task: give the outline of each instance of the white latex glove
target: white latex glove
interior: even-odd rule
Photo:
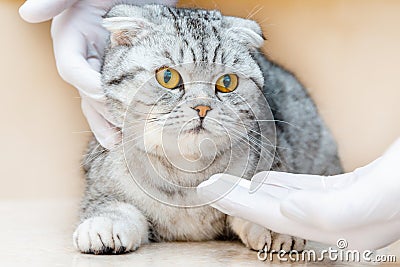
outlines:
[[[178,1],[176,0],[66,0],[28,0],[21,7],[19,11],[22,18],[28,22],[35,23],[46,21],[53,18],[51,30],[55,55],[58,71],[63,79],[78,89],[82,99],[82,110],[93,132],[97,139],[103,147],[110,148],[121,139],[120,133],[113,125],[112,119],[107,112],[105,105],[105,98],[101,87],[100,70],[101,66],[108,33],[102,26],[102,17],[114,4],[136,4],[136,5],[153,3],[173,5]]]
[[[212,201],[221,196],[212,206],[230,215],[240,217],[264,226],[276,232],[283,233],[328,244],[336,244],[337,240],[344,238],[348,243],[348,248],[367,249],[378,249],[394,242],[400,238],[400,138],[387,151],[383,156],[370,164],[353,172],[330,177],[311,175],[303,175],[275,172],[261,172],[251,179],[261,181],[260,176],[266,176],[266,180],[256,192],[249,194],[250,182],[237,177],[221,174],[215,175],[198,186],[198,194],[207,200]],[[231,191],[228,190],[237,184]]]

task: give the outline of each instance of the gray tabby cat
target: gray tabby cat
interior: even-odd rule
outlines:
[[[303,87],[292,74],[268,60],[259,50],[264,41],[259,25],[254,21],[221,15],[218,11],[173,8],[157,5],[138,6],[120,5],[111,9],[103,24],[110,32],[110,42],[101,72],[110,112],[124,135],[124,141],[111,150],[102,150],[96,140],[91,141],[84,163],[87,184],[81,212],[81,222],[73,236],[75,246],[82,252],[98,254],[130,252],[151,241],[198,241],[238,237],[248,247],[255,250],[263,249],[266,244],[269,249],[303,250],[305,240],[271,232],[267,229],[239,218],[228,216],[207,205],[199,205],[195,189],[191,190],[183,187],[194,187],[214,174],[224,172],[250,179],[256,172],[269,169],[302,173],[332,175],[342,171],[335,143],[318,114],[315,106]],[[255,110],[262,110],[267,106],[260,94],[264,95],[272,111],[274,131],[267,128],[262,136],[255,120]],[[247,143],[242,131],[244,125],[249,129]],[[276,134],[276,151],[272,150],[271,139]]]

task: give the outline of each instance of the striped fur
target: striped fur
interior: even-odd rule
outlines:
[[[152,5],[142,7],[121,5],[113,8],[105,20],[105,25],[110,31],[110,45],[106,52],[102,73],[103,83],[110,111],[124,135],[124,142],[109,150],[101,149],[95,139],[91,142],[84,163],[87,185],[84,199],[82,203],[81,222],[74,234],[74,242],[79,250],[89,253],[118,253],[132,251],[148,241],[192,240],[197,241],[238,236],[251,249],[262,249],[266,243],[268,248],[303,249],[303,240],[273,233],[261,227],[237,218],[228,216],[208,206],[192,208],[175,206],[194,205],[198,200],[194,190],[183,190],[179,186],[194,187],[214,174],[225,171],[249,179],[255,172],[271,169],[298,173],[335,174],[342,171],[335,143],[319,115],[314,104],[303,87],[292,74],[267,59],[259,50],[263,39],[261,29],[255,21],[224,16],[217,10],[184,9]],[[165,65],[180,71],[184,84],[177,89],[171,90],[159,87],[154,77],[155,71]],[[240,79],[238,88],[232,93],[222,94],[215,91],[216,78],[227,73],[236,73]],[[192,108],[197,105],[209,105],[212,109],[203,121],[206,131],[194,131],[198,123],[196,111]],[[256,114],[270,107],[273,116],[272,127],[264,129],[263,137],[259,134],[261,129],[255,119],[267,114]],[[253,142],[251,147],[238,136],[244,124],[250,131],[246,132]],[[276,134],[276,157],[270,157],[274,151],[266,138],[273,143]],[[179,138],[179,149],[175,144]]]

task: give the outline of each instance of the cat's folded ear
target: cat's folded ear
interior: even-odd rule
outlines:
[[[224,18],[227,28],[228,32],[231,33],[233,38],[238,40],[246,45],[250,48],[260,48],[263,44],[265,39],[262,33],[262,30],[258,23],[252,20],[245,19],[236,17],[230,17],[228,16]]]
[[[131,46],[147,35],[150,32],[154,25],[148,21],[144,19],[139,18],[123,17],[112,17],[103,19],[103,25],[110,33],[110,39],[111,47],[120,46]]]

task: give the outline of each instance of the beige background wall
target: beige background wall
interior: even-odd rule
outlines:
[[[308,88],[337,139],[345,167],[349,170],[373,160],[400,134],[400,1],[396,0],[269,0],[237,1],[217,0],[211,1],[198,0],[194,1],[181,1],[181,5],[222,9],[224,14],[254,18],[261,24],[268,39],[263,49],[270,57],[293,71]],[[80,196],[82,185],[79,161],[89,135],[84,132],[89,129],[80,111],[80,102],[76,91],[60,79],[56,71],[49,34],[50,23],[30,25],[22,21],[17,14],[17,8],[23,1],[4,1],[0,2],[0,19],[2,27],[0,38],[1,123],[0,154],[0,198],[39,198]]]

